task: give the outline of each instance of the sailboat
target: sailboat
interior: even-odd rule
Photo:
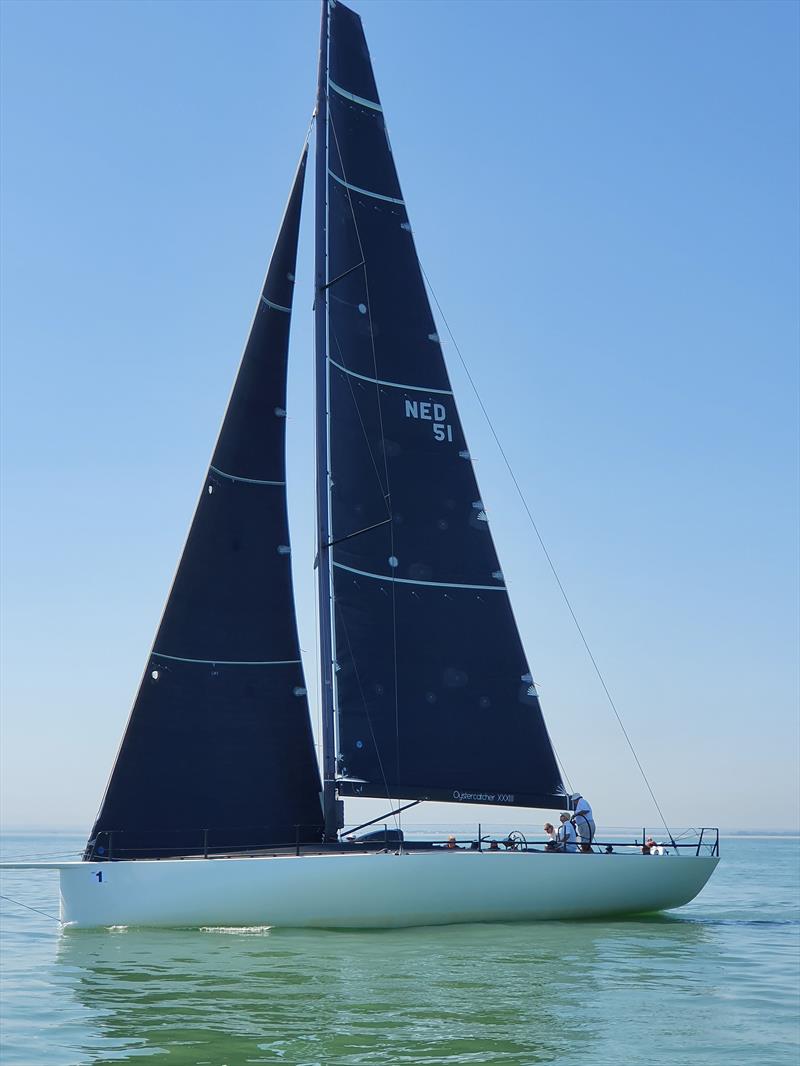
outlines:
[[[400,829],[342,838],[344,800],[368,797],[412,804],[429,800],[512,808],[564,809],[568,800],[489,528],[423,279],[360,17],[338,0],[323,0],[316,124],[316,492],[322,760],[317,762],[295,614],[286,494],[286,384],[298,236],[308,151],[301,155],[234,387],[178,567],[102,802],[81,861],[59,864],[62,920],[68,926],[278,926],[352,928],[622,915],[680,906],[699,893],[718,863],[718,848],[654,860],[638,848],[555,855],[515,837],[504,849],[439,847],[432,841],[406,841]]]

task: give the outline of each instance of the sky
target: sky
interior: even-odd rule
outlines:
[[[798,5],[790,2],[590,3],[352,0],[362,16],[420,257],[669,824],[798,828],[798,798],[798,233]],[[7,826],[91,828],[204,476],[314,102],[319,14],[317,2],[4,2],[2,19],[2,822]],[[440,334],[497,547],[551,734],[572,783],[591,799],[600,826],[656,825],[657,816],[440,318]],[[313,558],[312,210],[302,223],[290,362],[288,482],[298,614],[310,693],[316,688]],[[407,822],[540,821],[539,812],[423,804]],[[349,821],[380,814],[381,804],[348,805]]]

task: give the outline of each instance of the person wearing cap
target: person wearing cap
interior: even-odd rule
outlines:
[[[447,848],[451,850],[459,850],[456,837],[454,834],[449,834],[447,841]]]
[[[595,836],[596,828],[591,806],[581,794],[576,792],[570,796],[570,803],[573,813],[573,822],[581,843],[581,850],[585,852],[591,851],[591,843]]]
[[[569,813],[562,813],[560,816],[560,826],[555,836],[556,845],[555,850],[559,851],[575,853],[578,849],[576,842],[576,833],[571,821],[571,817]]]

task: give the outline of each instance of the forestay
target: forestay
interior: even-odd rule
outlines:
[[[303,152],[233,391],[182,556],[103,802],[87,848],[87,858],[138,858],[203,852],[205,848],[233,851],[264,845],[321,839],[320,781],[315,757],[293,600],[285,485],[285,449],[287,353],[302,192],[307,153]]]
[[[426,294],[360,19],[341,3],[330,2],[326,68],[323,42],[320,91],[327,100],[327,127],[318,133],[318,151],[327,152],[327,263],[317,263],[327,309],[322,357],[327,357],[327,387],[318,398],[327,414],[328,492],[330,548],[320,556],[330,571],[333,604],[331,621],[338,734],[338,789],[343,794],[553,807],[563,805],[563,786],[512,611]]]

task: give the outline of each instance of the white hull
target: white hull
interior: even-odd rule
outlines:
[[[152,927],[259,926],[338,928],[381,928],[475,922],[571,919],[617,916],[676,908],[697,896],[720,860],[711,857],[578,854],[455,852],[426,852],[152,861],[148,860],[60,864],[62,921],[69,927],[148,926]]]

